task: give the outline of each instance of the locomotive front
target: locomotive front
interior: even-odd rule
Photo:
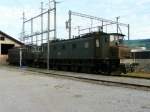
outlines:
[[[121,34],[113,33],[111,34],[110,35],[110,57],[113,59],[119,59],[120,61],[120,63],[119,71],[125,73],[135,71],[133,70],[134,68],[132,65],[132,64],[124,62],[123,62],[120,60],[129,59],[131,58],[131,49],[127,46],[123,44],[124,36],[126,35]]]

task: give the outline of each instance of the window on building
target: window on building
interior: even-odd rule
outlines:
[[[7,55],[8,54],[8,50],[14,47],[14,45],[12,44],[1,44],[1,54],[3,55]]]
[[[1,35],[0,40],[4,41],[5,39],[6,38],[2,36]]]

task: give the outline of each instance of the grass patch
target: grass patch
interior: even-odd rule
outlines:
[[[146,78],[150,79],[150,73],[138,72],[133,72],[135,73],[130,73],[126,74],[126,76],[133,77],[142,78]]]

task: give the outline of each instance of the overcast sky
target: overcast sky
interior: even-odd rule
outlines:
[[[63,24],[64,25],[64,29],[65,31],[65,26],[64,24],[68,17],[68,10],[71,9],[71,10],[96,16],[105,18],[115,20],[115,17],[120,16],[120,22],[126,23],[131,25],[131,38],[134,39],[150,38],[150,21],[149,23],[150,15],[150,0],[58,0],[61,2],[58,6],[57,11],[58,9],[58,28],[63,28]],[[14,37],[18,39],[19,38],[22,26],[22,12],[25,11],[26,15],[26,19],[36,15],[40,12],[40,4],[41,0],[1,0],[0,3],[0,30],[5,32]],[[43,0],[44,4],[45,2],[44,8],[48,8],[48,5],[45,4],[48,3],[48,0]]]

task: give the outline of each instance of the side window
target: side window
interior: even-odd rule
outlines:
[[[66,46],[64,45],[62,45],[62,49],[65,50],[66,48]]]
[[[96,39],[96,47],[99,48],[100,46],[100,44],[99,39]]]
[[[115,39],[113,35],[110,35],[110,42],[113,42]]]
[[[77,45],[76,44],[72,44],[72,49],[76,49],[77,47]]]
[[[89,43],[87,42],[85,42],[84,46],[85,48],[89,48]]]

